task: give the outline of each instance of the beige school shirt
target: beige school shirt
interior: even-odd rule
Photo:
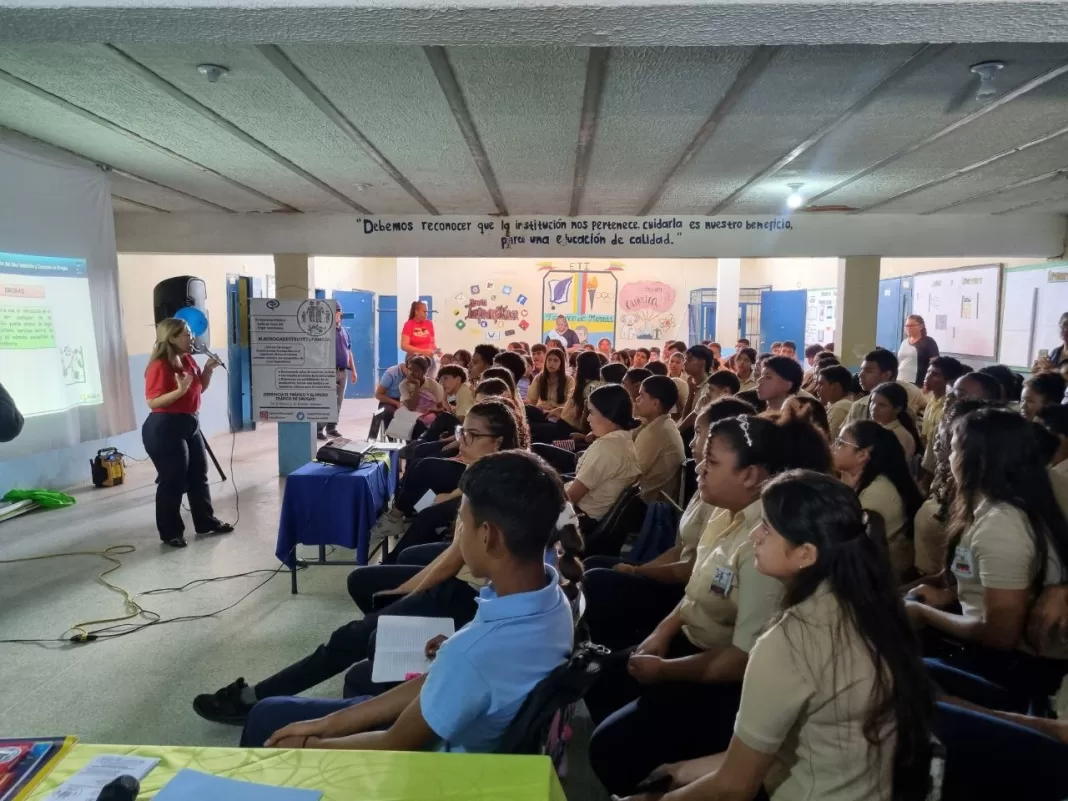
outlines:
[[[902,381],[898,381],[897,383],[905,389],[908,396],[908,406],[914,417],[918,417],[921,410],[927,405],[928,397],[914,384]],[[869,394],[854,401],[847,418],[847,424],[860,420],[870,419],[869,400]]]
[[[916,453],[916,444],[915,440],[909,431],[897,420],[893,420],[892,422],[883,426],[895,435],[900,443],[904,452],[907,464],[911,462]]]
[[[862,508],[879,514],[885,523],[887,543],[891,565],[896,578],[901,579],[904,574],[914,563],[914,551],[912,541],[908,538],[909,521],[906,516],[903,501],[896,487],[886,476],[879,475],[858,495]]]
[[[578,460],[575,480],[581,482],[589,491],[579,502],[577,507],[588,516],[596,520],[602,519],[625,489],[634,484],[640,475],[637,452],[629,431],[618,430],[596,439]]]
[[[853,401],[846,397],[826,406],[826,411],[828,420],[828,424],[832,441],[838,438],[845,424],[851,408],[853,405]]]
[[[418,388],[417,392],[422,393],[426,393],[433,397],[438,404],[444,404],[445,400],[444,388],[434,379],[430,378],[425,378],[422,385]],[[412,397],[412,390],[411,386],[406,379],[401,386],[400,399],[403,404]]]
[[[772,801],[890,801],[892,788],[892,767],[895,738],[890,731],[877,749],[871,749],[862,729],[871,711],[871,694],[877,679],[875,665],[826,581],[808,598],[786,611],[780,620],[758,639],[751,650],[744,678],[740,705],[735,724],[735,735],[750,748],[776,758],[763,783]]]
[[[739,392],[743,392],[757,389],[757,382],[751,373],[750,377],[744,380],[740,380],[740,387]]]
[[[449,402],[453,405],[453,412],[457,418],[462,420],[470,410],[474,403],[474,394],[469,386],[466,383],[461,385],[453,397],[449,398]]]
[[[1022,511],[1006,503],[994,503],[983,499],[975,510],[973,523],[964,534],[952,556],[951,569],[957,581],[958,598],[964,615],[971,618],[982,618],[985,614],[984,589],[1029,590],[1036,568],[1036,555],[1029,522]],[[1060,583],[1061,567],[1056,553],[1050,547],[1043,586]],[[1022,640],[1017,647],[1021,650],[1029,651]]]
[[[666,414],[654,419],[638,430],[634,438],[634,442],[641,474],[640,482],[643,499],[649,502],[661,501],[660,492],[664,491],[673,499],[678,495],[680,472],[680,468],[685,459],[685,450],[682,437],[675,422]]]
[[[688,383],[682,378],[675,377],[671,379],[678,391],[678,401],[671,413],[681,414],[686,407],[689,396],[690,388]]]
[[[761,522],[762,505],[759,500],[735,515],[724,509],[716,509],[711,516],[697,548],[692,572],[679,608],[683,633],[694,646],[703,649],[734,646],[748,654],[760,632],[779,605],[784,590],[781,582],[757,572],[750,534]]]
[[[680,518],[677,543],[681,548],[679,561],[688,562],[692,561],[696,553],[698,545],[711,516],[717,508],[702,501],[699,493],[695,493]]]
[[[543,410],[549,410],[563,406],[574,390],[574,379],[570,376],[565,376],[564,403],[556,402],[556,382],[550,383],[546,394],[548,399],[540,399],[540,392],[541,386],[547,379],[548,373],[542,371],[530,383],[526,397],[526,403],[537,407]]]

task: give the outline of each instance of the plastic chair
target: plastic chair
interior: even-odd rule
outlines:
[[[619,556],[627,536],[640,531],[645,517],[646,505],[641,496],[640,485],[634,484],[623,491],[608,512],[590,534],[586,536],[585,556],[598,555]]]

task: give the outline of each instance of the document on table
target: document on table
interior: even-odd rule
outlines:
[[[158,764],[159,759],[117,755],[100,755],[95,757],[63,784],[46,797],[44,801],[96,801],[102,788],[113,780],[121,776],[130,775],[140,781]]]
[[[216,776],[188,769],[182,769],[155,795],[155,801],[319,801],[323,793],[318,790],[286,787],[256,783]]]
[[[382,616],[378,620],[372,678],[375,683],[404,681],[412,674],[422,674],[429,670],[430,662],[425,655],[425,648],[428,641],[439,635],[451,636],[455,630],[454,621],[450,618],[395,616]]]

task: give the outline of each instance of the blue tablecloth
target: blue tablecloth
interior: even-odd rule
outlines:
[[[314,462],[309,462],[289,475],[286,480],[276,546],[276,556],[291,569],[295,561],[294,549],[296,545],[335,545],[357,550],[358,564],[367,564],[371,528],[380,509],[384,508],[396,485],[396,451],[391,451],[389,463],[382,461],[371,461],[356,469]]]

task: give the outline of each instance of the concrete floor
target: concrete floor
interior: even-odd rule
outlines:
[[[345,591],[346,566],[320,566],[301,571],[299,596],[292,596],[285,570],[234,608],[209,619],[155,626],[122,638],[85,644],[0,644],[0,737],[74,734],[91,743],[236,746],[239,730],[201,720],[191,708],[194,695],[212,691],[242,675],[252,683],[313,650],[334,628],[360,614]],[[149,462],[130,464],[125,486],[99,490],[88,484],[71,490],[78,503],[67,509],[34,513],[0,524],[0,639],[63,637],[75,622],[124,615],[123,598],[98,582],[96,577],[111,565],[101,558],[86,555],[8,564],[4,560],[130,545],[136,548],[108,578],[165,618],[212,612],[233,603],[267,577],[267,573],[198,586],[179,593],[137,597],[149,589],[179,586],[189,581],[279,566],[274,551],[283,482],[276,474],[276,431],[272,424],[253,432],[215,437],[210,444],[232,480],[223,482],[212,472],[211,492],[218,517],[234,521],[239,491],[240,520],[234,534],[207,538],[195,537],[186,512],[189,547],[180,551],[161,547],[154,525],[154,470]],[[607,798],[585,760],[590,721],[577,719],[566,787],[570,801],[600,801]],[[343,407],[340,431],[354,438],[366,433],[375,402],[349,400]],[[328,697],[341,696],[341,676],[308,693]],[[339,548],[337,558],[353,558],[352,553]],[[301,549],[310,559],[317,549]]]

